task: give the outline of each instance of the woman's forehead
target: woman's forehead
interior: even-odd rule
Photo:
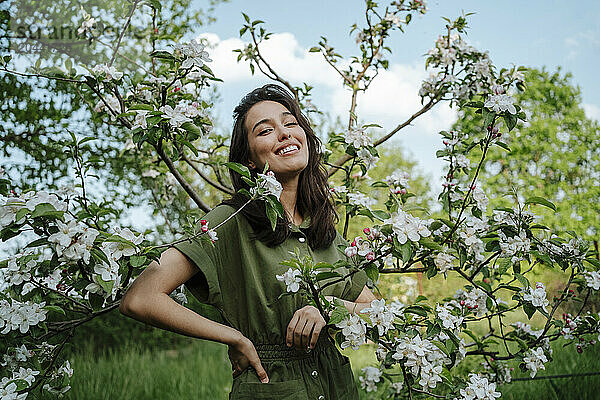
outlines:
[[[280,103],[274,101],[266,100],[258,103],[252,106],[248,111],[246,115],[246,127],[251,129],[254,124],[259,121],[265,119],[274,119],[279,118],[286,115],[293,115],[285,106]]]

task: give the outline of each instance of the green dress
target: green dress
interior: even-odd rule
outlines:
[[[338,234],[330,247],[314,251],[309,247],[304,231],[310,224],[308,216],[300,226],[291,225],[291,235],[280,245],[270,248],[258,240],[250,240],[251,226],[240,212],[216,230],[219,239],[212,244],[208,241],[194,240],[178,244],[174,246],[188,257],[201,271],[185,284],[200,302],[212,305],[219,310],[225,324],[238,330],[253,342],[263,365],[269,377],[269,383],[262,384],[253,368],[248,368],[234,379],[229,399],[266,399],[291,400],[358,399],[358,394],[348,359],[338,351],[324,328],[321,332],[316,347],[310,352],[286,347],[285,340],[287,327],[295,311],[307,305],[300,295],[278,297],[287,290],[285,283],[277,280],[276,276],[284,273],[290,267],[280,265],[281,261],[292,257],[289,252],[298,247],[302,255],[309,254],[315,262],[334,262],[345,256],[338,250],[337,245],[348,243]],[[327,287],[322,293],[354,302],[364,288],[367,278],[365,272],[361,271],[350,279]],[[204,216],[212,229],[234,213],[235,208],[225,205],[219,205]]]

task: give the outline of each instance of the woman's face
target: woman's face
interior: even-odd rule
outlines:
[[[281,182],[298,176],[308,165],[309,154],[305,131],[301,128],[293,114],[282,104],[272,101],[263,101],[252,106],[246,115],[245,124],[249,143],[251,164],[261,172],[262,172],[267,161],[270,169]]]

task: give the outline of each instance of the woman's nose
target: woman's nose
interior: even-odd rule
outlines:
[[[280,141],[282,141],[287,139],[291,137],[291,135],[287,130],[285,127],[280,127],[279,130],[279,135],[278,137]]]

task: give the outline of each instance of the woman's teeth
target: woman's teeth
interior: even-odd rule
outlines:
[[[278,155],[282,155],[295,150],[298,150],[298,147],[294,145],[290,146],[289,146],[281,150],[277,153]]]

